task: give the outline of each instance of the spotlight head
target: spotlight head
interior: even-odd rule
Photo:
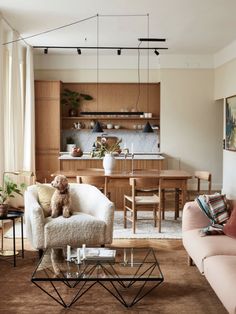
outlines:
[[[81,54],[81,49],[79,48],[77,48],[77,52],[80,56]]]
[[[158,57],[159,53],[155,48],[154,52]]]
[[[121,55],[121,49],[118,49],[117,51],[117,55]]]
[[[45,48],[44,50],[44,54],[48,54],[48,48]]]

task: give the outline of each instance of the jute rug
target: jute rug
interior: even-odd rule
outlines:
[[[174,211],[166,211],[165,216],[165,220],[162,220],[162,224],[161,233],[159,233],[157,228],[154,229],[153,220],[142,220],[137,222],[137,226],[136,233],[133,235],[131,223],[129,221],[126,229],[124,229],[123,222],[123,211],[116,211],[114,219],[114,227],[113,238],[116,239],[182,239],[181,224],[181,218],[174,220]],[[137,216],[140,218],[152,218],[152,212],[139,211]],[[21,238],[21,226],[20,222],[16,222],[15,229],[16,234],[16,238]],[[13,238],[13,229],[11,226],[10,229],[5,233],[4,238]],[[24,225],[24,238],[26,238],[26,229]]]
[[[150,211],[138,211],[138,218],[145,219],[149,218],[153,220],[143,220],[137,221],[136,233],[133,235],[131,222],[127,221],[127,227],[128,228],[124,229],[124,224],[123,211],[115,211],[113,239],[182,239],[182,233],[181,228],[182,224],[181,217],[176,220],[174,218],[174,211],[165,211],[165,220],[161,220],[161,233],[159,233],[157,228],[154,228],[153,213]]]
[[[30,282],[31,275],[36,266],[38,260],[36,252],[26,251],[25,259],[17,258],[17,268],[14,268],[9,264],[4,261],[0,260],[0,314],[44,314],[49,313],[56,314],[79,313],[105,313],[109,314],[134,313],[183,314],[228,314],[205,279],[199,272],[196,267],[188,267],[186,261],[186,254],[180,241],[176,248],[171,247],[171,241],[163,240],[156,240],[156,253],[165,279],[164,283],[131,309],[126,309],[119,303],[106,291],[98,285],[96,285],[69,309],[64,309],[39,289]],[[161,244],[166,241],[165,247]]]

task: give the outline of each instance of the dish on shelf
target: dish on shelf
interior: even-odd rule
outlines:
[[[120,125],[115,125],[114,128],[116,129],[120,129]]]

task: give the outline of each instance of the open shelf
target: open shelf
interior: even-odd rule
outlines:
[[[150,120],[159,120],[159,117],[153,117],[149,118],[143,117],[130,117],[132,116],[126,117],[108,117],[92,116],[88,117],[88,116],[79,116],[75,117],[62,117],[63,120],[145,120],[143,121]]]

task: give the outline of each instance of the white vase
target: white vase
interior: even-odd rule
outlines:
[[[67,144],[66,148],[67,146],[67,152],[70,152],[71,154],[72,150],[76,147],[76,144]]]
[[[111,174],[115,166],[115,159],[111,153],[106,153],[103,159],[103,167],[106,175],[107,174]]]

